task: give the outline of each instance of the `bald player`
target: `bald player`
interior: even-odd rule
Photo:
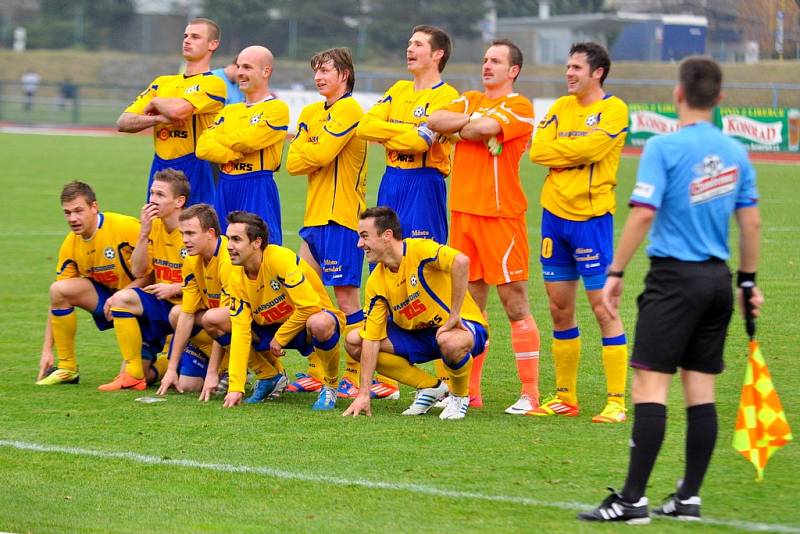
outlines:
[[[197,18],[190,21],[185,30],[182,47],[182,52],[186,64],[184,73],[157,77],[118,118],[117,127],[120,132],[133,133],[153,127],[155,153],[151,167],[147,188],[148,199],[154,173],[169,168],[182,171],[189,180],[191,193],[186,206],[198,203],[214,203],[214,182],[211,165],[205,161],[198,160],[195,154],[195,147],[198,137],[211,123],[215,115],[225,105],[226,93],[225,83],[210,72],[210,62],[213,54],[219,45],[220,33],[218,25],[209,19]]]
[[[239,210],[257,214],[268,224],[270,244],[282,244],[282,238],[279,194],[273,176],[280,166],[283,147],[287,133],[289,121],[288,105],[270,94],[269,82],[273,69],[274,59],[270,50],[261,46],[250,46],[241,51],[237,58],[239,87],[245,96],[245,102],[226,106],[216,117],[212,126],[199,138],[197,149],[198,157],[221,165],[215,207],[221,221],[225,221],[228,213]],[[222,222],[222,232],[226,230],[227,222]]]

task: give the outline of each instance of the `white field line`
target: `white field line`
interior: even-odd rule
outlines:
[[[379,481],[364,479],[353,479],[291,471],[267,467],[202,462],[185,459],[173,459],[130,452],[117,452],[49,445],[10,440],[0,440],[0,447],[43,453],[52,453],[115,460],[125,460],[148,465],[173,466],[219,472],[253,474],[277,479],[329,484],[335,486],[351,486],[380,490],[399,491],[455,499],[466,499],[513,504],[524,506],[545,507],[569,510],[589,510],[592,506],[585,503],[549,501],[517,496],[497,495],[440,488],[418,484]],[[800,528],[788,525],[772,524],[735,520],[704,518],[703,524],[724,526],[746,531],[791,533],[800,534]]]

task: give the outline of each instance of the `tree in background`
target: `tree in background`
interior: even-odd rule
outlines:
[[[115,48],[113,39],[118,30],[126,25],[134,12],[134,0],[41,0],[39,11],[28,26],[28,47],[49,49],[82,48],[93,50],[104,48]]]

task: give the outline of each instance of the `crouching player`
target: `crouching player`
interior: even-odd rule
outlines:
[[[130,266],[130,258],[140,230],[139,222],[135,218],[108,212],[100,212],[94,191],[87,183],[73,181],[63,187],[60,199],[64,214],[71,231],[64,240],[60,248],[55,281],[50,287],[50,313],[46,324],[37,385],[53,385],[67,383],[78,383],[79,377],[75,346],[77,318],[73,308],[80,307],[92,314],[98,329],[105,330],[113,327],[108,300],[119,289],[144,285],[144,280],[134,278]],[[58,368],[52,369],[54,362],[53,345],[58,356]]]
[[[114,391],[122,389],[144,390],[148,384],[158,382],[167,368],[167,358],[158,356],[172,330],[169,318],[172,307],[181,303],[181,271],[185,255],[178,223],[180,213],[190,194],[189,182],[183,172],[172,169],[166,169],[155,173],[150,189],[149,202],[141,208],[141,228],[131,260],[133,273],[137,276],[145,276],[152,272],[155,283],[142,288],[125,289],[115,294],[111,300],[111,311],[120,351],[125,362],[123,369],[112,381],[97,388],[101,391]]]
[[[335,406],[339,359],[338,341],[345,322],[344,314],[334,307],[319,277],[312,267],[290,250],[278,245],[268,245],[268,230],[264,221],[255,214],[239,211],[228,213],[228,249],[233,267],[229,281],[231,334],[228,392],[223,403],[226,408],[239,404],[243,396],[247,363],[253,339],[257,338],[256,351],[269,349],[274,357],[283,356],[285,347],[295,349],[305,356],[315,352],[322,364],[324,384],[312,409],[317,410],[332,410]],[[259,394],[260,380],[254,393]]]
[[[369,208],[360,215],[359,230],[359,247],[364,250],[368,261],[377,265],[367,281],[364,329],[352,332],[346,338],[348,352],[361,362],[361,387],[355,401],[343,414],[356,416],[362,411],[371,416],[369,388],[374,370],[417,389],[415,401],[402,415],[422,415],[449,392],[447,384],[413,365],[441,358],[450,380],[450,395],[440,419],[462,419],[466,414],[469,404],[469,384],[473,354],[481,354],[488,339],[487,324],[476,303],[467,292],[469,267],[468,257],[452,248],[428,239],[411,238],[402,240],[400,223],[395,213],[388,207]]]

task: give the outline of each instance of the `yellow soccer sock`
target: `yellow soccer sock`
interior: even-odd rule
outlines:
[[[167,356],[162,354],[159,354],[156,359],[151,365],[151,368],[155,371],[156,375],[154,378],[153,383],[157,382],[163,377],[168,368],[169,360]]]
[[[455,396],[465,397],[469,395],[470,379],[471,373],[473,366],[473,359],[468,352],[461,361],[451,367],[448,363],[444,362],[444,366],[447,370],[450,377],[450,381],[448,386],[452,394]]]
[[[617,403],[625,407],[625,399],[628,357],[626,337],[624,333],[618,336],[609,338],[603,338],[602,357],[606,377],[608,401]]]
[[[553,331],[552,348],[552,354],[555,365],[557,394],[560,400],[568,404],[577,406],[577,373],[580,356],[581,346],[580,333],[578,327],[561,331]]]
[[[142,347],[142,338],[141,331],[136,316],[129,310],[125,308],[111,307],[115,333],[122,356],[125,361],[125,373],[133,378],[140,379],[144,379],[144,373],[141,355]]]
[[[324,367],[319,357],[320,356],[316,354],[316,350],[309,355],[307,359],[308,363],[307,374],[312,377],[316,378],[318,381],[323,382],[324,376]]]
[[[255,374],[258,379],[272,378],[281,372],[276,364],[282,369],[282,365],[277,358],[271,357],[272,355],[268,350],[258,352],[253,349],[251,349],[248,361],[248,368]]]
[[[348,378],[357,388],[360,383],[360,363],[345,352],[345,367],[342,379]],[[351,314],[347,315],[343,335],[345,340],[349,333],[362,327],[364,319],[364,312],[360,310]]]
[[[339,345],[338,341],[331,349],[324,349],[319,347],[315,347],[314,352],[317,356],[321,366],[323,383],[336,389],[338,383],[339,361]]]
[[[377,363],[377,371],[403,384],[419,389],[436,387],[439,381],[438,378],[411,364],[405,358],[389,353],[379,351]]]
[[[447,367],[442,359],[434,360],[434,367],[437,378],[442,381],[448,384],[448,388],[450,387],[449,383],[451,378],[451,375]]]
[[[77,318],[73,307],[65,309],[51,309],[51,327],[56,353],[58,357],[58,368],[74,371],[78,371],[75,349],[75,337],[77,329]]]

